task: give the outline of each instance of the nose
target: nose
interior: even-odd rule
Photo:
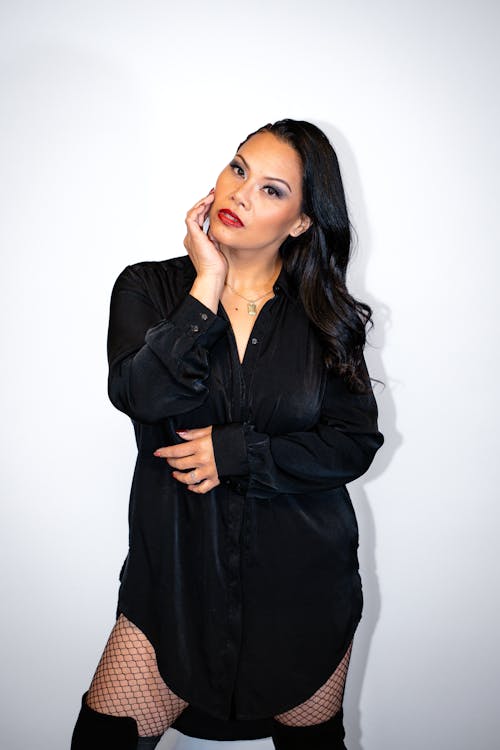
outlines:
[[[235,203],[245,209],[249,208],[251,204],[251,195],[252,187],[249,180],[244,182],[245,183],[240,183],[237,187],[233,192],[231,196]]]

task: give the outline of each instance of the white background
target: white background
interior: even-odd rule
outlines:
[[[359,241],[351,276],[352,290],[374,306],[376,325],[367,354],[372,376],[387,383],[377,394],[386,443],[367,476],[350,487],[360,524],[365,613],[356,639],[345,703],[349,750],[492,750],[499,743],[498,464],[498,346],[497,321],[499,262],[498,178],[499,170],[499,6],[493,1],[255,0],[251,3],[142,0],[32,1],[4,0],[0,3],[1,305],[2,339],[2,508],[0,554],[2,576],[0,741],[8,750],[66,750],[78,709],[114,620],[118,573],[127,545],[127,503],[135,453],[131,424],[107,401],[105,344],[110,291],[117,275],[127,263],[183,254],[184,214],[208,190],[242,138],[261,124],[286,116],[312,120],[324,128],[337,149]],[[161,746],[184,750],[216,746],[170,731]],[[233,748],[271,748],[268,740],[227,745]]]

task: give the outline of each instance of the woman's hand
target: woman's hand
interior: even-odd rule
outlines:
[[[198,278],[203,279],[208,278],[222,289],[227,272],[227,261],[218,244],[210,234],[203,231],[203,225],[207,218],[214,199],[214,193],[212,190],[206,197],[199,201],[188,211],[185,221],[187,229],[184,245],[196,270]]]
[[[187,489],[195,493],[204,494],[220,484],[216,466],[211,435],[212,431],[212,426],[203,428],[178,431],[179,436],[184,439],[184,443],[160,448],[153,452],[155,456],[165,458],[170,466],[175,469],[171,475],[178,481],[187,485]]]

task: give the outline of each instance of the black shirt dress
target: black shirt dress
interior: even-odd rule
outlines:
[[[229,320],[221,304],[216,315],[188,293],[196,274],[188,256],[168,260],[137,263],[126,267],[117,279],[112,292],[108,338],[109,394],[112,403],[132,419],[138,451],[129,505],[129,551],[121,571],[118,610],[143,631],[155,649],[159,671],[171,690],[194,707],[219,720],[255,720],[284,712],[309,698],[332,674],[346,652],[362,613],[362,594],[357,555],[358,535],[356,519],[345,484],[365,473],[384,439],[377,428],[377,406],[371,390],[365,395],[352,394],[341,379],[325,369],[319,340],[284,269],[274,285],[274,297],[266,302],[256,320],[241,365]],[[172,477],[167,461],[152,455],[157,448],[182,442],[175,431],[212,425],[215,459],[221,484],[207,494],[194,494]]]

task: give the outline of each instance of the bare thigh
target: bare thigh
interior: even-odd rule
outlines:
[[[139,736],[161,736],[189,704],[170,690],[163,680],[159,672],[153,647],[142,631],[127,619],[124,615],[120,614],[109,638],[92,681],[87,698],[87,704],[96,711],[111,715],[133,717],[137,722]]]
[[[328,679],[309,699],[295,707],[281,714],[277,714],[274,718],[280,722],[292,726],[306,726],[320,723],[326,721],[340,711],[342,707],[345,685],[352,647],[352,642],[345,655],[333,674]]]

